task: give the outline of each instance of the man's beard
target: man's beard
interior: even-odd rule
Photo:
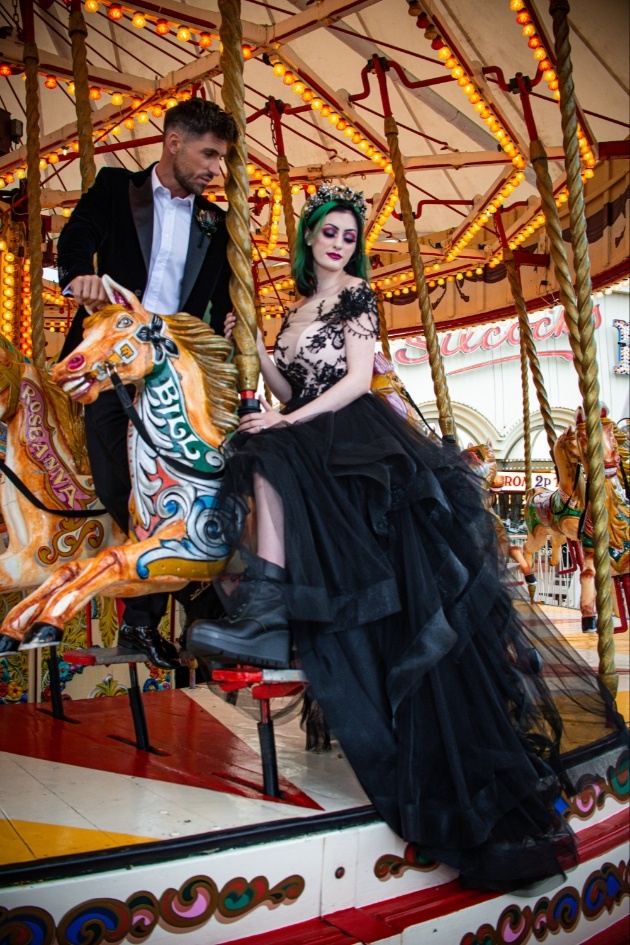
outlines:
[[[178,184],[185,189],[187,193],[201,196],[205,187],[205,183],[199,180],[192,175],[185,172],[181,167],[176,158],[173,163],[173,175]]]

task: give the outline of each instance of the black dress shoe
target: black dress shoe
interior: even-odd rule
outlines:
[[[178,658],[178,652],[174,645],[162,637],[156,628],[148,627],[131,627],[123,622],[119,628],[118,639],[118,645],[123,648],[143,652],[147,657],[148,662],[162,669],[174,669],[179,665]]]
[[[0,634],[0,658],[17,653],[20,643],[20,641],[5,634]]]

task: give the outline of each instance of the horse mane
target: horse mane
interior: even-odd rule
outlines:
[[[566,460],[575,466],[579,461],[579,451],[577,435],[577,429],[570,424],[557,438],[554,448],[554,460],[555,458],[556,450],[561,450]]]
[[[160,316],[167,326],[174,341],[189,353],[200,367],[202,373],[204,393],[213,423],[226,436],[238,426],[237,408],[239,400],[236,388],[237,367],[229,361],[233,351],[231,343],[224,338],[215,334],[212,329],[198,318],[184,313],[169,316]]]

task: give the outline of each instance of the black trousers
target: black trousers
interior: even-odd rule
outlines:
[[[131,484],[127,452],[127,435],[129,422],[114,390],[102,392],[94,403],[85,406],[85,420],[87,448],[96,494],[126,535],[129,531],[129,517],[128,506],[131,489]],[[168,594],[161,593],[130,598],[122,598],[125,605],[125,620],[128,625],[136,627],[143,626],[156,627],[166,611]],[[133,394],[133,387],[129,385],[128,390]]]

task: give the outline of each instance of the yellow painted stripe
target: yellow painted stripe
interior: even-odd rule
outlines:
[[[0,821],[0,864],[14,863],[63,855],[74,854],[133,844],[155,841],[157,838],[105,832],[95,829],[80,828],[18,820]]]

